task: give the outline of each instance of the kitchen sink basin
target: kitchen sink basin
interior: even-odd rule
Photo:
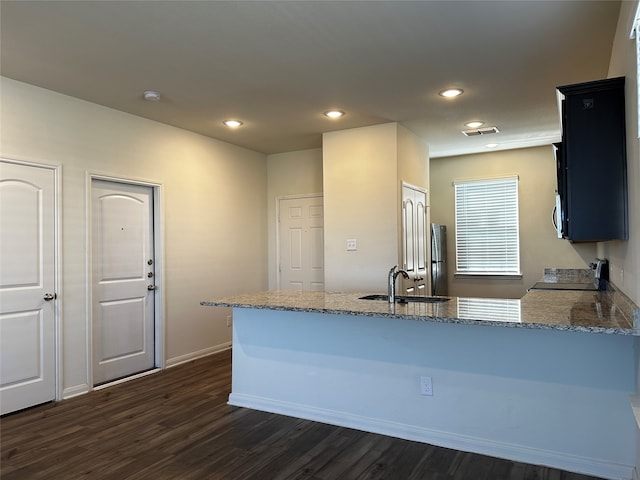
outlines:
[[[387,301],[389,297],[387,296],[389,295],[379,294],[370,294],[372,295],[368,295],[358,298],[365,300],[383,300]]]
[[[450,300],[450,298],[444,297],[437,297],[415,296],[396,296],[396,303],[409,303],[413,302],[424,303],[440,303],[445,302]]]
[[[426,303],[436,303],[445,302],[450,300],[450,298],[444,297],[437,297],[415,296],[403,296],[399,295],[395,297],[397,303],[409,303],[413,302]],[[360,297],[360,299],[367,300],[379,300],[388,301],[388,295],[380,294],[373,294]]]

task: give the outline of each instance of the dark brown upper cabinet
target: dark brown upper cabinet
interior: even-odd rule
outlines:
[[[558,189],[560,208],[558,218],[562,227],[562,237],[574,242],[628,240],[627,164],[626,155],[624,77],[609,79],[557,87],[559,94],[562,124],[562,143],[557,145]]]

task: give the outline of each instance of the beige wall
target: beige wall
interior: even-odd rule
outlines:
[[[635,39],[630,39],[631,28],[638,5],[638,0],[622,2],[616,34],[614,41],[608,75],[610,77],[625,76],[627,159],[628,197],[629,207],[629,240],[602,243],[598,245],[598,255],[610,259],[610,280],[632,299],[636,304],[640,304],[640,142],[638,136],[638,89],[637,62],[635,46]],[[640,390],[640,341],[636,341],[636,392]],[[636,469],[640,475],[640,450],[637,451]],[[637,432],[637,438],[640,439],[640,427]]]
[[[396,123],[379,125],[328,133],[323,135],[323,176],[325,211],[325,287],[330,291],[386,292],[386,275],[390,267],[400,262],[399,233],[401,181],[405,180],[416,185],[425,187],[428,176],[428,151],[425,144],[417,139],[413,133]],[[358,251],[346,251],[346,239],[357,239]]]
[[[62,286],[60,301],[62,308],[62,376],[65,395],[80,393],[89,388],[87,337],[89,329],[87,314],[87,172],[162,184],[164,192],[163,216],[165,273],[166,335],[166,360],[170,364],[229,346],[232,334],[226,324],[228,310],[200,306],[199,302],[211,297],[267,289],[266,156],[222,142],[1,77],[1,133],[0,154],[4,158],[62,165]]]
[[[398,137],[398,205],[402,205],[402,192],[401,183],[404,182],[421,188],[427,191],[427,205],[429,205],[430,194],[429,189],[429,148],[427,143],[418,137],[404,126],[399,126],[397,133]],[[415,285],[412,279],[406,280],[400,275],[397,281],[398,292],[403,291],[410,287],[414,287]],[[430,239],[427,237],[427,253],[426,257],[427,273],[427,291],[430,291],[430,280],[429,276],[430,256]],[[397,235],[402,243],[402,213],[400,210],[399,215]],[[427,212],[426,225],[430,225],[430,208],[427,206]],[[400,252],[398,263],[402,269],[402,252]],[[399,248],[402,249],[401,243]]]
[[[385,272],[398,261],[397,217],[397,188],[395,181],[397,174],[397,125],[393,123],[323,134],[323,174],[325,217],[325,288],[329,291],[385,291]],[[346,251],[346,239],[357,239],[358,251]]]
[[[543,278],[544,267],[575,268],[586,268],[596,255],[596,244],[573,244],[557,237],[551,222],[551,213],[555,202],[556,168],[551,146],[539,147],[434,159],[431,160],[431,219],[433,223],[446,224],[448,233],[449,295],[462,296],[520,298],[526,293],[526,289]],[[504,279],[480,277],[467,277],[455,278],[455,245],[453,180],[496,177],[517,174],[519,181],[520,256],[522,279]]]
[[[323,192],[322,177],[322,149],[312,149],[272,155],[267,157],[267,171],[268,185],[267,198],[268,206],[267,211],[268,233],[268,264],[269,280],[268,285],[269,289],[277,289],[276,236],[277,227],[276,210],[276,204],[279,197],[304,194],[318,194]]]
[[[610,271],[611,281],[616,285],[638,304],[640,304],[640,152],[638,136],[638,82],[635,49],[635,40],[630,39],[630,35],[633,18],[638,2],[622,2],[617,31],[614,42],[608,76],[612,77],[625,76],[626,115],[627,137],[628,197],[629,205],[629,240],[602,243],[598,247],[599,256],[610,259]]]
[[[399,124],[397,132],[398,138],[398,178],[401,180],[423,188],[428,189],[429,185],[429,153],[428,144],[423,140],[419,138],[412,132]]]

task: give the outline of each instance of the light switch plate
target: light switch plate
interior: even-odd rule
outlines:
[[[356,251],[357,249],[357,240],[355,239],[348,239],[346,242],[346,250],[349,251]]]

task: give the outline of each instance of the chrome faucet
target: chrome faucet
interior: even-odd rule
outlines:
[[[390,304],[395,304],[395,289],[396,277],[401,273],[405,279],[408,279],[409,277],[408,273],[404,270],[400,269],[397,269],[397,265],[391,268],[388,275],[388,300]]]

